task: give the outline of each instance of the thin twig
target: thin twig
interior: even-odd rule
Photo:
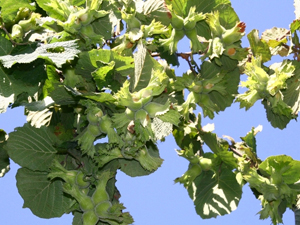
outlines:
[[[12,43],[14,46],[21,45],[27,45],[30,43],[26,42],[28,43],[18,43],[13,40],[10,34],[7,30],[2,24],[0,27],[3,31],[4,29],[4,31],[9,38]]]
[[[175,54],[180,57],[186,60],[190,68],[194,75],[198,75],[197,74],[190,60],[188,59],[193,57],[192,56],[192,55],[199,54],[204,54],[204,53],[200,51],[196,53],[192,52],[176,53]],[[156,52],[150,54],[152,55],[150,56],[155,57],[160,57],[160,53]]]
[[[229,146],[229,149],[235,154],[241,157],[243,157],[243,155],[238,152],[237,152],[235,148],[232,147],[234,146]]]
[[[200,51],[196,53],[191,52],[177,53],[175,53],[176,55],[181,57],[184,56],[185,58],[185,55],[189,55],[187,56],[198,54],[202,55],[204,53]],[[159,57],[160,55],[160,53],[159,52],[158,52],[151,53],[151,56],[154,57]]]
[[[78,168],[83,167],[84,167],[84,163],[74,154],[70,151],[68,150],[67,149],[67,154],[68,154],[76,160],[78,164]]]

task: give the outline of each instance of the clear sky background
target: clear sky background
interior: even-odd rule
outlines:
[[[243,194],[237,210],[228,215],[207,220],[203,220],[196,214],[193,203],[183,185],[174,184],[174,179],[182,175],[187,169],[188,161],[178,156],[174,149],[178,148],[172,136],[168,137],[165,142],[159,144],[160,153],[164,161],[163,165],[154,173],[148,176],[132,178],[119,171],[117,178],[117,186],[122,196],[120,200],[127,208],[135,220],[135,225],[194,225],[198,224],[213,225],[225,224],[262,225],[272,224],[270,220],[259,220],[259,215],[255,215],[261,210],[260,201],[255,199],[247,183],[243,189]],[[215,117],[213,121],[207,118],[202,121],[202,125],[209,123],[215,123],[215,131],[218,136],[229,135],[239,142],[239,137],[243,136],[254,127],[263,124],[263,131],[257,134],[257,141],[258,155],[262,160],[271,155],[286,154],[300,161],[299,148],[300,144],[299,131],[299,124],[295,121],[291,121],[285,130],[276,129],[271,126],[267,120],[263,105],[258,101],[249,111],[239,110],[239,104],[234,104]],[[289,29],[289,25],[295,18],[293,0],[232,0],[232,5],[241,20],[245,22],[247,35],[253,29],[258,29],[260,33],[275,26]],[[27,225],[72,225],[72,215],[66,215],[57,219],[42,219],[34,216],[28,208],[23,209],[23,200],[17,192],[15,176],[18,166],[11,161],[11,170],[0,181],[0,224],[7,225],[14,225],[18,224]],[[0,128],[9,133],[16,127],[21,126],[26,122],[23,108],[17,108],[0,115]],[[288,209],[283,218],[284,224],[294,224],[294,213]],[[187,62],[182,61],[179,69],[175,68],[178,76],[188,69]],[[179,52],[188,51],[189,42],[183,41],[179,43]],[[283,61],[281,57],[274,57],[271,63]],[[243,46],[248,47],[248,41],[243,37]]]

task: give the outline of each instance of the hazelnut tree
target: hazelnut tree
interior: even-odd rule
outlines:
[[[119,170],[132,177],[149,175],[157,170],[162,163],[156,143],[173,134],[179,149],[177,154],[189,161],[189,168],[183,175],[175,179],[175,183],[181,183],[194,203],[197,214],[204,219],[228,214],[236,209],[242,196],[242,188],[246,183],[251,188],[255,197],[261,201],[260,219],[270,218],[273,224],[283,223],[282,216],[287,208],[294,209],[296,216],[300,213],[297,202],[300,191],[300,162],[286,155],[271,156],[262,161],[257,155],[255,135],[262,130],[260,126],[253,128],[237,142],[230,137],[220,138],[213,131],[213,127],[202,125],[201,118],[206,117],[213,119],[216,113],[223,111],[235,102],[247,110],[260,100],[266,111],[267,119],[274,128],[284,129],[291,120],[296,119],[300,108],[300,45],[298,35],[300,27],[300,13],[290,25],[290,30],[276,27],[266,31],[259,37],[257,30],[252,30],[247,36],[250,44],[249,48],[242,48],[241,39],[245,34],[246,24],[240,20],[228,0],[20,0],[0,0],[0,113],[4,113],[10,107],[24,106],[28,123],[8,134],[0,129],[0,178],[8,172],[10,159],[21,166],[16,175],[18,191],[24,200],[24,207],[28,207],[34,215],[43,218],[59,217],[66,213],[74,214],[73,225],[132,224],[134,220],[119,200],[120,194],[116,186],[116,174]],[[170,66],[179,66],[178,58],[184,58],[190,68],[179,77]],[[177,43],[185,37],[190,40],[190,52],[181,53],[177,52]],[[285,59],[270,66],[264,65],[275,55],[292,56],[290,60]],[[239,85],[248,89],[245,93],[238,93]],[[300,12],[300,2],[295,0],[296,12]],[[196,106],[201,107],[203,113],[195,115]],[[247,74],[247,80],[240,81],[240,74]],[[210,151],[203,150],[204,145],[208,146]]]

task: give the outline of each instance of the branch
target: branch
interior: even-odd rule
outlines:
[[[196,53],[191,52],[177,53],[175,53],[176,55],[181,57],[185,59],[191,55],[200,54],[198,55],[203,55],[204,53],[200,51]],[[152,55],[150,56],[155,57],[160,57],[160,53],[159,52],[155,52],[150,54]]]
[[[28,43],[18,43],[13,40],[10,34],[4,26],[3,23],[0,27],[6,34],[14,46],[21,45],[27,45],[30,43],[26,42]]]
[[[186,60],[190,68],[194,75],[198,75],[197,74],[195,70],[192,65],[191,60],[188,59],[191,58],[192,60],[192,55],[199,54],[199,55],[203,55],[204,53],[201,51],[200,51],[196,53],[190,52],[178,53],[174,53],[178,56]],[[150,53],[152,57],[160,57],[160,53],[156,52],[154,53]]]
[[[235,147],[234,149],[232,145],[230,145],[229,148],[232,152],[240,157],[243,157],[242,153],[241,155],[238,151],[236,151]]]

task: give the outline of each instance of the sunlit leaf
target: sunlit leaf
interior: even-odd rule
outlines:
[[[228,214],[235,210],[237,207],[241,198],[242,190],[236,179],[235,174],[230,170],[222,167],[222,172],[217,176],[211,171],[204,172],[195,179],[193,183],[188,189],[189,195],[194,202],[197,214],[199,214],[203,219],[216,217],[222,215]]]
[[[47,107],[46,109],[39,111],[29,111],[27,117],[27,122],[30,122],[31,126],[38,128],[43,127],[41,126],[46,126],[50,124],[50,122],[52,115],[53,112],[49,111],[49,110]]]
[[[167,26],[170,22],[170,17],[168,9],[165,4],[165,1],[163,0],[149,0],[145,2],[143,6],[143,14],[145,14],[148,21],[153,21],[151,20],[156,19],[157,21],[161,21],[161,23]]]
[[[260,169],[266,172],[270,175],[274,174],[272,173],[277,173],[283,177],[284,182],[288,184],[292,184],[300,180],[300,176],[299,172],[300,166],[300,161],[296,160],[295,161],[292,157],[285,155],[280,155],[276,156],[271,156],[269,157],[260,164],[259,169]]]
[[[29,0],[21,0],[13,3],[12,5],[10,1],[2,0],[0,1],[1,9],[1,16],[3,19],[5,23],[7,23],[12,22],[15,18],[20,8],[29,8],[30,10],[34,10],[36,7],[34,5],[30,4],[32,2]]]
[[[237,163],[236,159],[233,154],[233,152],[229,151],[229,145],[225,140],[218,138],[217,138],[216,134],[209,132],[204,132],[201,136],[203,140],[214,153],[220,157],[222,161],[232,168],[236,168],[237,167]]]
[[[251,49],[255,57],[262,57],[262,62],[266,62],[270,60],[271,59],[271,55],[268,44],[267,45],[266,41],[260,39],[258,34],[258,30],[255,30],[255,29],[251,31],[247,36],[250,43]]]
[[[12,56],[13,55],[0,56],[0,60],[5,68],[11,68],[13,64],[20,63],[30,63],[39,58],[41,58],[52,61],[56,66],[61,67],[68,60],[73,60],[80,51],[77,48],[76,40],[72,41],[62,42],[57,42],[50,44],[43,44],[39,47],[36,48],[34,52],[25,54],[21,54]]]
[[[166,0],[166,3],[172,11],[173,11],[178,15],[182,17],[185,17],[188,11],[186,8],[187,6],[187,1],[183,0]]]

